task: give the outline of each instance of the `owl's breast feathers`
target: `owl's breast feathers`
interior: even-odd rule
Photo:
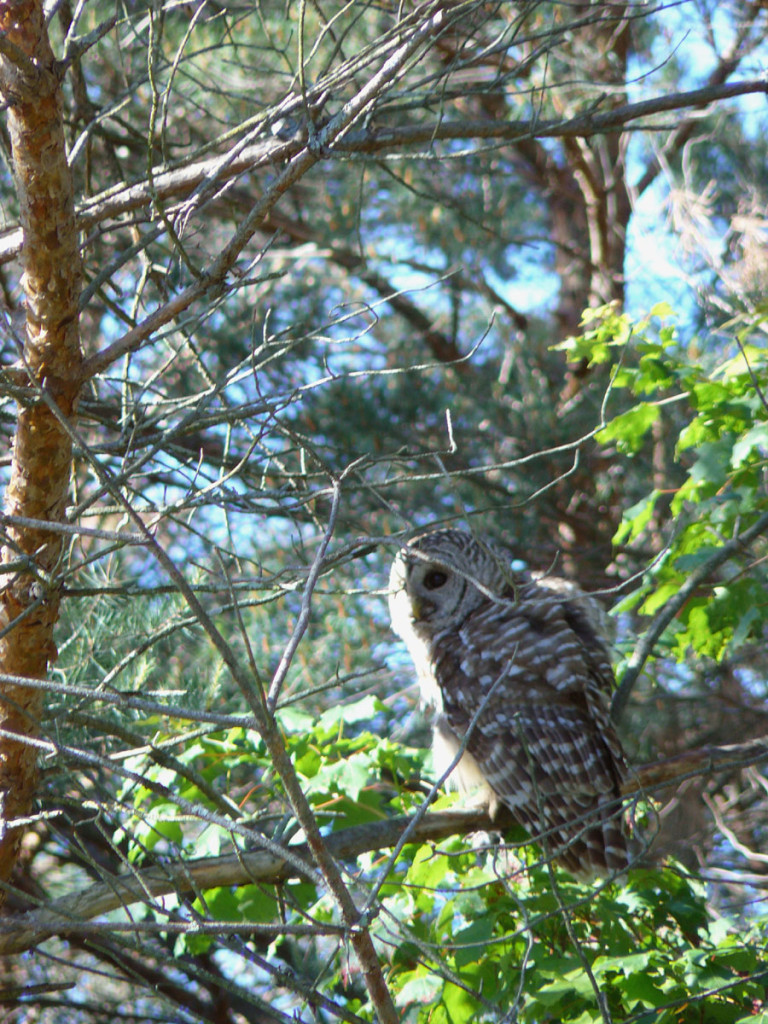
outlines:
[[[436,735],[445,750],[459,751],[462,742],[472,769],[467,778],[479,769],[492,794],[491,812],[500,802],[575,874],[623,870],[628,863],[627,843],[617,811],[626,766],[621,746],[608,717],[613,675],[607,647],[576,598],[570,599],[531,582],[506,600],[485,602],[468,615],[457,629],[443,631],[432,639],[432,665],[443,706],[436,722]],[[463,788],[460,765],[458,785]]]

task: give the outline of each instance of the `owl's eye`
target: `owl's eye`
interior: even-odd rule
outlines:
[[[435,569],[428,572],[424,577],[423,584],[426,589],[431,591],[436,590],[444,585],[448,578],[447,573],[441,570]]]

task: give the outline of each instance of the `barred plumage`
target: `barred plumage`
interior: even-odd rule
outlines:
[[[465,742],[464,752],[451,773],[449,783],[464,791],[480,786],[493,816],[503,804],[540,844],[571,872],[583,876],[624,871],[628,863],[628,844],[620,813],[620,788],[626,767],[621,745],[609,721],[609,701],[614,679],[597,602],[568,582],[511,571],[511,554],[460,530],[440,530],[421,535],[400,551],[391,570],[389,600],[393,629],[406,642],[417,671],[424,703],[434,708],[435,769],[445,775]]]

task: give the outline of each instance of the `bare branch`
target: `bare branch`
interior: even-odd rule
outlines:
[[[688,92],[667,94],[599,113],[599,108],[564,120],[499,121],[470,119],[456,121],[445,119],[418,125],[361,128],[338,141],[326,141],[324,145],[335,157],[375,155],[382,152],[445,141],[468,140],[489,140],[503,144],[531,138],[585,138],[619,130],[637,120],[681,109],[701,107],[735,97],[768,91],[765,79],[758,79],[710,86]],[[103,221],[145,207],[152,197],[161,200],[188,195],[203,184],[228,181],[248,171],[292,161],[307,145],[301,137],[285,141],[277,139],[253,143],[230,157],[209,158],[171,170],[159,170],[153,174],[152,184],[142,182],[93,197],[77,209],[78,228],[86,230]],[[21,231],[15,228],[0,237],[0,264],[13,259],[21,249]],[[666,126],[644,125],[642,130],[664,131]],[[272,208],[278,196],[264,206],[264,212]]]

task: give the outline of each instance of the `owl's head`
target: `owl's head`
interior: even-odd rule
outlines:
[[[463,530],[447,529],[428,533],[414,539],[399,552],[394,561],[390,575],[389,604],[393,628],[402,637],[415,628],[422,633],[431,633],[460,623],[484,601],[500,597],[511,579],[510,554],[486,542],[482,542]]]

